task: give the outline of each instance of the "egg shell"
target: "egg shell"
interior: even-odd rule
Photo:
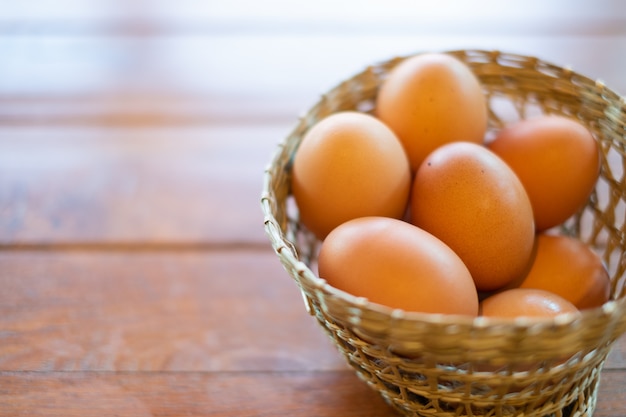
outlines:
[[[550,320],[567,313],[574,318],[580,317],[580,312],[572,303],[558,295],[551,292],[539,289],[515,288],[496,293],[480,302],[480,316],[513,320],[521,318],[536,320]],[[479,372],[527,372],[544,368],[547,364],[531,356],[521,361],[519,359],[514,362],[500,365],[488,364],[475,364],[474,369]],[[507,392],[527,391],[530,384],[527,380],[527,383],[510,385],[505,388]],[[573,354],[565,354],[561,357],[552,359],[551,366],[556,366],[569,360]],[[493,388],[498,386],[497,381]]]
[[[514,288],[493,295],[487,298],[480,303],[480,312],[481,316],[508,318],[528,317],[549,318],[568,313],[578,315],[579,311],[574,305],[565,299],[558,295],[545,290],[524,288]]]
[[[294,158],[291,187],[299,210],[301,222],[320,239],[324,239],[331,230],[347,220],[365,216],[385,216],[399,219],[405,213],[411,186],[411,174],[408,159],[397,137],[386,125],[374,117],[364,113],[354,112],[341,112],[330,115],[317,123],[305,134]]]
[[[515,283],[513,287],[541,289],[552,292],[564,298],[581,310],[600,306],[609,300],[611,288],[609,275],[600,257],[588,246],[581,241],[573,237],[562,235],[552,235],[544,233],[539,233],[536,238],[535,253],[528,273],[519,281]]]
[[[562,116],[540,116],[510,124],[497,134],[494,140],[488,144],[489,148],[509,164],[523,184],[530,198],[534,213],[537,231],[546,230],[562,223],[584,206],[597,181],[600,171],[600,158],[599,147],[589,130],[578,121]]]
[[[531,204],[520,181],[504,161],[483,146],[466,142],[456,142],[440,146],[428,156],[417,171],[414,179],[411,200],[411,219],[412,223],[436,236],[456,252],[467,266],[479,291],[489,291],[504,286],[525,273],[532,255],[535,231]]]
[[[439,53],[426,53],[407,58],[391,70],[387,78],[382,82],[376,101],[376,115],[395,132],[407,151],[413,172],[417,169],[423,159],[436,148],[446,143],[463,140],[478,143],[483,143],[486,131],[488,116],[487,104],[479,81],[466,64],[450,55]]]
[[[459,257],[441,241],[430,234],[404,221],[382,217],[365,217],[346,222],[333,230],[322,244],[318,259],[319,275],[334,287],[358,297],[364,297],[371,301],[388,307],[401,309],[405,311],[476,316],[478,312],[478,296],[469,271]]]

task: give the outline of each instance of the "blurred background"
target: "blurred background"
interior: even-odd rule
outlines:
[[[372,63],[415,52],[460,49],[495,49],[538,57],[602,81],[623,95],[626,90],[626,6],[622,0],[427,1],[419,0],[318,0],[314,1],[254,0],[0,0],[0,200],[5,214],[0,220],[0,242],[7,244],[18,242],[163,242],[267,242],[261,226],[258,205],[263,169],[275,147],[295,124],[297,117],[317,101],[319,95]]]
[[[142,118],[162,116],[162,122],[272,122],[290,120],[315,100],[318,95],[371,62],[419,51],[473,48],[501,50],[537,56],[603,81],[618,91],[626,92],[626,6],[621,0],[548,0],[507,1],[487,0],[463,1],[366,0],[270,1],[234,0],[224,1],[110,0],[3,0],[0,4],[0,117],[16,122],[31,115],[50,121],[67,118],[81,120],[98,115],[114,121],[124,109],[125,123],[140,122]]]

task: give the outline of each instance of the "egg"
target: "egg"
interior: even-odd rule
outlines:
[[[319,239],[324,239],[329,232],[342,223],[354,218],[368,216],[402,217],[405,212],[411,185],[411,174],[408,158],[396,135],[383,122],[365,113],[349,111],[332,114],[316,123],[304,136],[293,160],[291,184],[292,192],[298,208],[301,222]]]
[[[450,55],[442,53],[425,53],[408,58],[393,68],[381,84],[376,100],[376,115],[394,131],[407,151],[413,172],[417,169],[423,159],[436,148],[446,143],[463,140],[483,144],[486,131],[488,116],[487,103],[478,79],[466,64]]]
[[[529,317],[549,318],[568,313],[578,315],[579,311],[572,303],[561,297],[548,291],[538,289],[516,288],[494,294],[484,300],[480,304],[480,312],[481,316],[506,318]]]
[[[412,223],[439,238],[458,254],[468,268],[479,291],[488,291],[504,286],[522,275],[527,268],[532,254],[535,232],[532,209],[529,199],[520,181],[504,161],[482,145],[466,142],[454,142],[440,147],[428,155],[417,171],[414,179],[410,207]]]
[[[425,231],[401,220],[382,217],[363,217],[346,222],[334,229],[322,243],[318,259],[319,276],[327,281],[331,286],[358,297],[364,297],[372,302],[392,308],[415,312],[468,315],[476,316],[478,312],[478,295],[469,271],[459,257],[440,240]]]
[[[497,134],[494,140],[488,144],[489,148],[507,162],[522,182],[530,198],[534,213],[537,231],[546,230],[562,223],[584,206],[598,178],[600,170],[599,147],[589,130],[578,121],[562,116],[553,115],[536,117],[510,124]]]
[[[600,257],[588,246],[576,238],[570,236],[539,233],[536,238],[536,249],[529,271],[520,281],[515,283],[515,287],[540,289],[552,292],[564,298],[581,310],[600,306],[609,300],[611,288],[611,282],[607,271]]]
[[[554,293],[540,289],[514,288],[494,294],[480,302],[480,316],[504,319],[518,319],[522,317],[526,319],[549,320],[561,315],[568,314],[575,318],[580,316],[580,311],[569,301]],[[526,372],[564,363],[571,358],[572,354],[567,353],[556,359],[549,365],[532,356],[526,355],[522,361],[521,357],[514,361],[499,365],[491,364],[481,364],[475,365],[474,369],[480,372]],[[508,392],[528,391],[531,384],[528,380],[520,380],[505,387],[498,387],[497,381],[493,388],[504,389]]]

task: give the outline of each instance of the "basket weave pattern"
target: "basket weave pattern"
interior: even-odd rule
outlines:
[[[626,330],[626,289],[623,282],[626,265],[626,101],[601,83],[537,58],[493,51],[447,51],[465,62],[480,80],[489,104],[489,134],[493,134],[506,123],[539,114],[560,114],[578,119],[589,128],[600,145],[602,161],[601,175],[586,207],[566,222],[561,232],[577,236],[599,251],[610,272],[612,280],[612,300],[601,308],[585,311],[580,319],[569,318],[540,322],[521,319],[513,321],[414,313],[386,308],[334,289],[316,275],[316,259],[319,243],[298,221],[297,209],[289,190],[291,160],[303,136],[312,125],[330,114],[347,109],[373,113],[378,88],[391,69],[407,57],[400,57],[373,65],[329,91],[301,118],[292,132],[279,147],[265,173],[261,202],[265,217],[265,229],[282,264],[301,289],[307,309],[317,320],[349,364],[366,383],[381,394],[389,404],[407,416],[507,416],[558,417],[591,416],[595,407],[601,369],[613,344]]]

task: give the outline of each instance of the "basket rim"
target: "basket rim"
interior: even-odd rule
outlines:
[[[582,310],[578,313],[564,313],[551,318],[531,317],[525,316],[513,318],[509,318],[452,314],[419,312],[389,307],[352,294],[332,286],[324,279],[315,274],[310,267],[301,261],[295,260],[294,265],[297,269],[299,278],[307,281],[316,292],[323,293],[325,297],[330,297],[340,300],[357,311],[363,310],[390,319],[396,322],[416,322],[437,325],[454,325],[471,327],[477,329],[483,329],[491,327],[539,330],[543,328],[555,328],[575,326],[587,321],[615,315],[626,315],[626,297],[608,301],[599,307]],[[292,252],[292,248],[282,247],[280,252],[286,249]],[[278,255],[284,257],[283,252]],[[298,282],[302,290],[302,283]]]
[[[612,299],[599,307],[582,310],[577,314],[568,313],[551,318],[524,317],[508,318],[418,312],[389,307],[346,292],[332,286],[319,276],[304,262],[299,259],[293,243],[286,237],[273,211],[276,206],[276,198],[270,186],[273,175],[270,169],[279,162],[284,151],[286,138],[275,149],[269,164],[265,167],[263,186],[261,197],[261,205],[264,216],[264,227],[275,253],[296,272],[294,278],[305,296],[309,287],[312,292],[341,301],[356,312],[375,315],[380,318],[397,322],[417,323],[437,325],[448,325],[467,326],[474,329],[485,329],[493,327],[512,329],[532,329],[536,331],[546,328],[581,326],[585,323],[608,317],[626,316],[626,295],[616,299]],[[557,65],[538,57],[495,50],[473,49],[453,49],[441,51],[419,51],[378,61],[362,71],[366,71],[376,66],[388,65],[393,66],[405,59],[420,54],[434,52],[472,57],[476,57],[477,63],[485,61],[480,58],[488,55],[497,58],[496,65],[500,65],[500,58],[508,63],[523,62],[530,59],[535,66],[539,64],[552,68],[560,69],[601,86],[602,90],[618,100],[622,114],[626,115],[626,98],[608,87],[600,80],[593,80],[566,67]],[[309,112],[322,103],[328,93],[358,75],[358,71],[337,84],[325,93],[296,120],[296,125],[285,138],[300,134],[298,127]]]

